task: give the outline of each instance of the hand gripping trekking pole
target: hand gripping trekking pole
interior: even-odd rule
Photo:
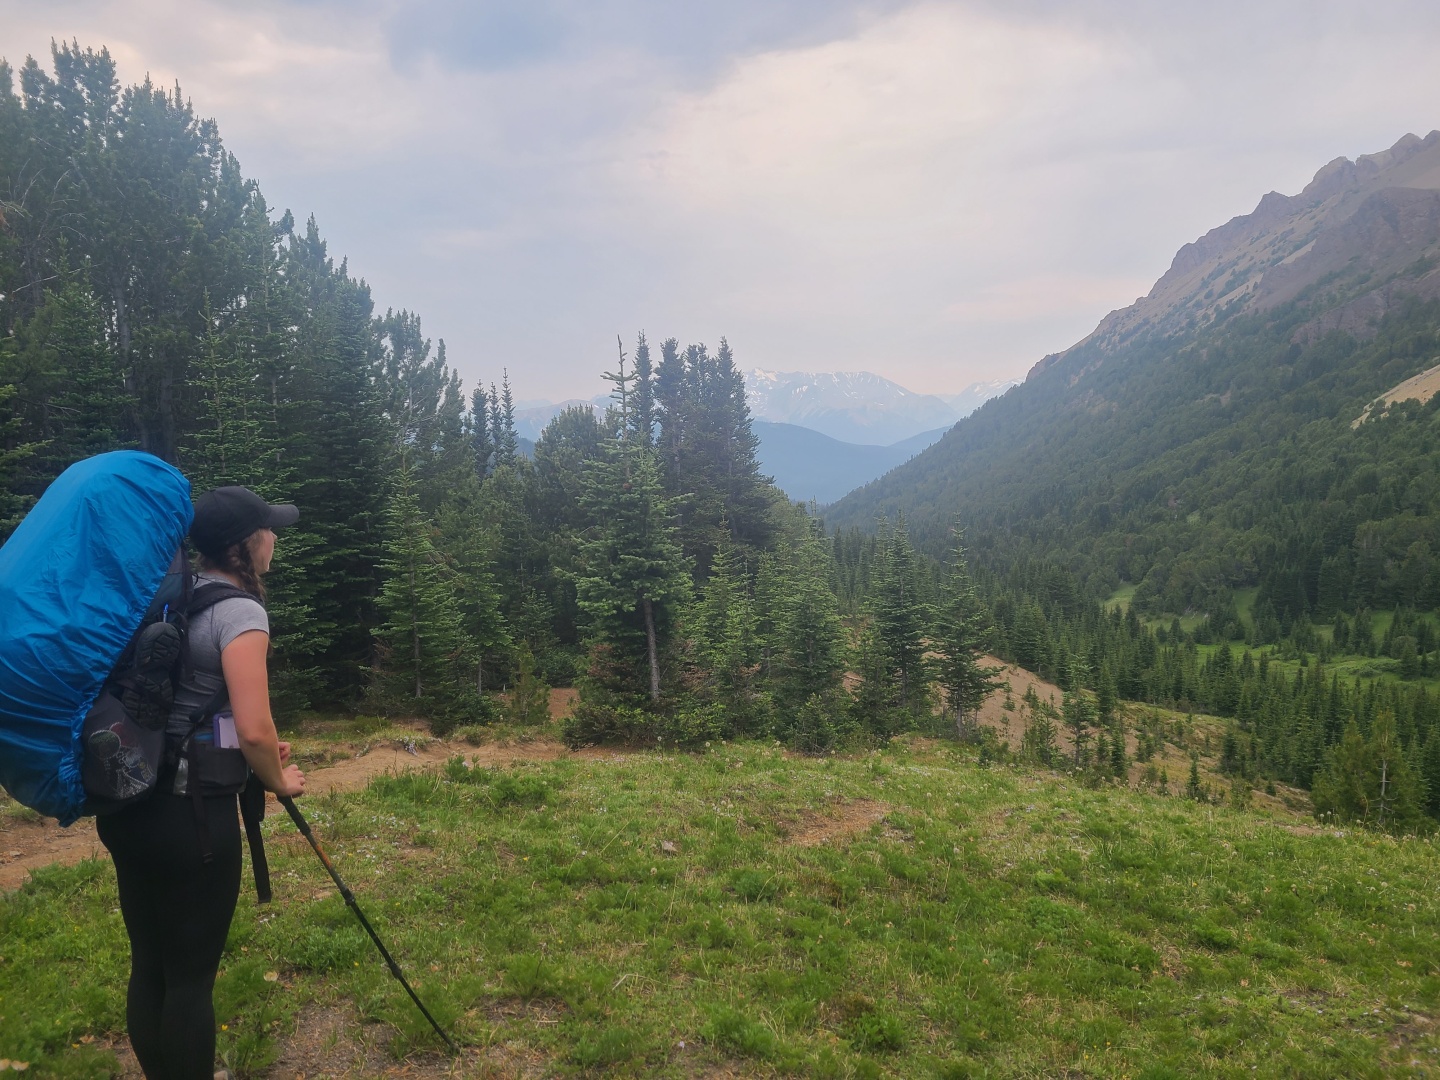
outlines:
[[[460,1050],[434,1018],[413,989],[360,908],[352,892],[339,875],[314,835],[306,819],[290,797],[280,796],[279,801],[317,855],[337,887],[345,901],[379,950],[391,973],[401,984],[417,1007],[447,1046],[453,1055],[459,1056]]]

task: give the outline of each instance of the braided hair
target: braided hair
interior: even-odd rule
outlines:
[[[241,588],[263,603],[266,595],[263,582],[255,567],[251,550],[252,535],[232,545],[217,557],[201,553],[199,559],[201,570],[226,573],[235,577]]]

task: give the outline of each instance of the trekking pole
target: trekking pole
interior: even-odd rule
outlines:
[[[372,940],[384,959],[391,973],[401,984],[420,1011],[455,1056],[461,1052],[450,1037],[441,1027],[420,999],[358,905],[353,893],[341,878],[314,835],[306,819],[290,797],[280,796],[279,801],[289,814],[297,827],[319,858],[346,902]]]

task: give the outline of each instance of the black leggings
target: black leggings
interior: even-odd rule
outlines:
[[[159,792],[146,801],[97,820],[98,834],[114,860],[121,909],[131,945],[132,963],[127,1000],[127,1024],[132,1047],[148,1080],[212,1080],[215,1068],[215,1021],[212,998],[213,986],[238,896],[241,873],[240,829],[235,796],[205,798],[213,861],[203,863],[193,801],[188,797]]]

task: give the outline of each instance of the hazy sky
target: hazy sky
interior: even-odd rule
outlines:
[[[1180,245],[1253,206],[1265,191],[1297,192],[1328,159],[1382,150],[1406,132],[1440,128],[1440,5],[1431,0],[1170,2],[1106,0],[902,3],[843,0],[736,0],[708,4],[629,0],[129,0],[0,0],[0,53],[17,66],[29,52],[47,61],[52,37],[111,49],[124,81],[178,81],[202,115],[215,116],[227,143],[276,209],[315,215],[334,253],[370,282],[378,305],[416,309],[467,380],[508,372],[519,397],[559,399],[596,393],[619,334],[731,342],[741,364],[792,371],[871,370],[923,391],[955,392],[974,381],[1020,376],[1036,359],[1082,338],[1104,314],[1146,292]]]

